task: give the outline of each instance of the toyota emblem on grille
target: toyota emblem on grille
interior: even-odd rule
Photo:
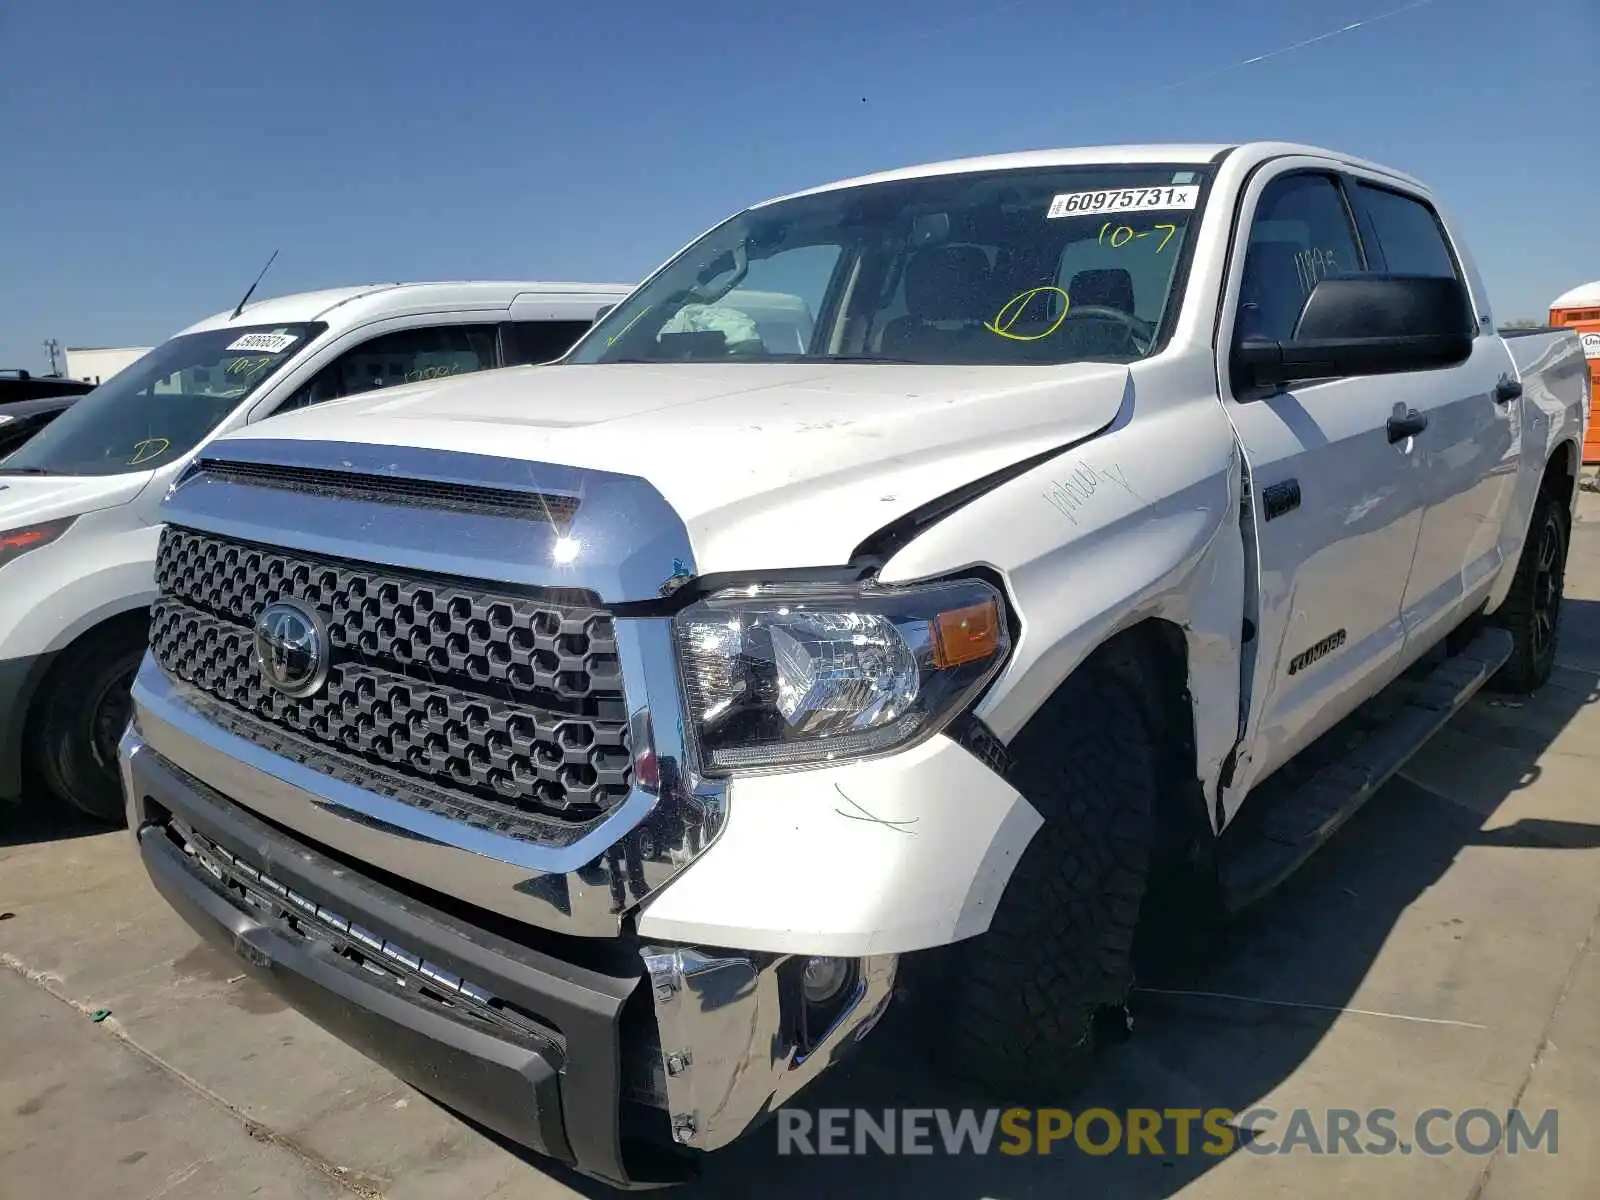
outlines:
[[[254,656],[265,681],[277,691],[294,698],[308,697],[318,691],[326,681],[329,663],[329,639],[325,623],[318,614],[295,602],[283,601],[268,605],[256,620],[254,628]]]

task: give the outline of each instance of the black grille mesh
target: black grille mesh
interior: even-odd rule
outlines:
[[[455,804],[415,797],[420,806],[470,814],[470,823],[532,840],[547,841],[551,819],[565,825],[590,822],[625,799],[631,783],[631,753],[613,619],[585,593],[513,595],[484,591],[470,585],[231,541],[172,527],[161,535],[150,644],[163,670],[274,729],[332,751],[334,757],[371,763]],[[333,651],[327,685],[311,698],[292,699],[267,686],[251,653],[253,621],[263,608],[281,599],[295,599],[322,612]]]

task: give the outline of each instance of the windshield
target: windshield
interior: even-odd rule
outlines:
[[[104,475],[156,469],[188,453],[246,398],[326,327],[320,323],[237,327],[178,336],[162,344],[85,396],[0,463],[0,473]]]
[[[1210,175],[1199,167],[1120,165],[996,171],[889,181],[803,196],[748,210],[704,236],[604,318],[565,360],[570,363],[643,362],[879,361],[936,364],[1051,364],[1087,360],[1128,362],[1154,353],[1176,304],[1174,289]]]

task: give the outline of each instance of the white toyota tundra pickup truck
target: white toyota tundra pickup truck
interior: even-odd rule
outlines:
[[[1460,232],[1425,184],[1389,169],[1310,146],[1254,144],[1073,149],[964,160],[854,179],[748,208],[691,244],[604,317],[558,365],[417,384],[273,419],[209,443],[165,497],[151,637],[120,752],[130,823],[153,882],[184,917],[306,1012],[426,1092],[506,1136],[614,1183],[660,1182],[744,1133],[861,1040],[900,994],[937,1001],[935,1046],[950,1067],[1011,1097],[1062,1100],[1130,990],[1134,944],[1172,893],[1233,909],[1261,895],[1315,849],[1480,685],[1535,689],[1551,672],[1588,386],[1572,332],[1503,338]]]

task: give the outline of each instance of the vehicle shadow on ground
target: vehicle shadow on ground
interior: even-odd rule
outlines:
[[[1305,1062],[1355,993],[1406,908],[1437,882],[1466,846],[1581,848],[1600,845],[1600,824],[1526,819],[1486,832],[1481,802],[1475,809],[1401,778],[1390,783],[1320,852],[1265,903],[1224,930],[1207,961],[1187,977],[1156,980],[1164,990],[1135,993],[1136,1031],[1130,1041],[1109,1051],[1083,1094],[1041,1101],[1077,1113],[1095,1105],[1124,1113],[1128,1108],[1248,1110]],[[950,1198],[1112,1195],[1143,1200],[1169,1196],[1227,1159],[1198,1151],[1206,1139],[1197,1123],[1190,1154],[1178,1155],[1169,1131],[1162,1154],[1088,1156],[1066,1141],[1050,1156],[944,1155],[936,1131],[932,1156],[889,1156],[871,1150],[863,1157],[780,1156],[778,1127],[772,1124],[704,1160],[701,1177],[677,1194],[709,1200],[832,1195],[908,1196]],[[1563,637],[1587,648],[1536,696],[1519,701],[1516,726],[1483,753],[1485,770],[1493,772],[1495,804],[1538,778],[1538,756],[1584,706],[1600,702],[1600,659],[1585,651],[1600,644],[1600,602],[1568,600]],[[954,1086],[928,1069],[905,1027],[886,1019],[854,1064],[823,1080],[803,1097],[802,1108],[993,1108],[995,1103]],[[563,1181],[597,1198],[615,1193],[562,1174]],[[1493,702],[1480,698],[1479,724],[1495,721]]]
[[[0,801],[0,848],[37,844],[103,834],[111,830],[112,826],[84,815],[34,785],[27,788],[20,803]]]

